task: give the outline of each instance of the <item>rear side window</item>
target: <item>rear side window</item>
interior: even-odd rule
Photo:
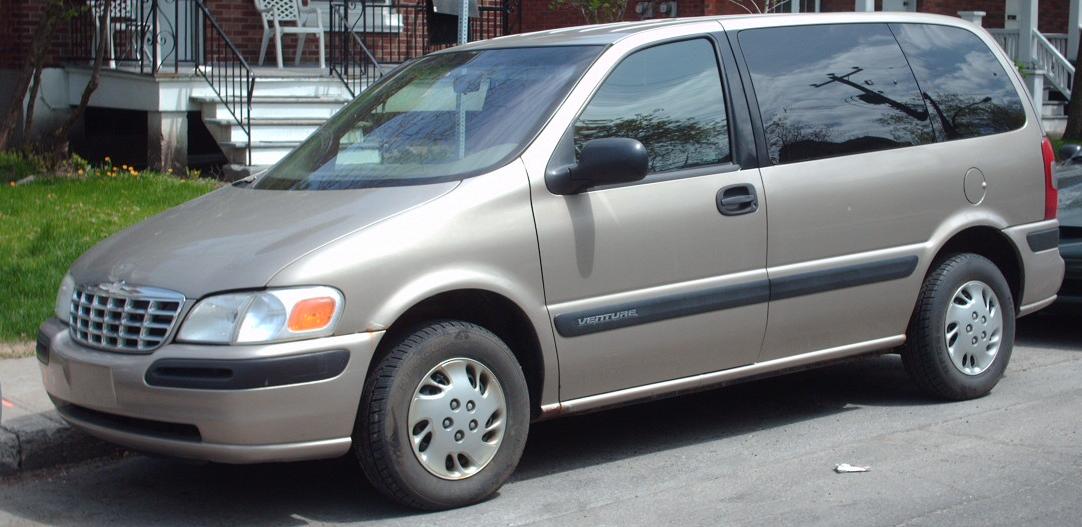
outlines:
[[[987,46],[974,34],[961,28],[920,24],[892,24],[892,28],[915,73],[939,133],[947,140],[974,137],[1005,132],[1022,127],[1025,121],[1023,105],[1007,73]]]
[[[726,110],[720,74],[713,43],[703,38],[654,46],[634,53],[622,61],[605,80],[574,125],[574,143],[577,154],[588,140],[612,137],[627,137],[639,140],[648,151],[650,174],[732,162]]]
[[[903,54],[888,26],[884,24],[842,24],[768,28],[742,31],[739,35],[740,46],[750,72],[766,133],[769,155],[773,163],[780,164],[930,143],[935,139],[931,121],[916,82]]]

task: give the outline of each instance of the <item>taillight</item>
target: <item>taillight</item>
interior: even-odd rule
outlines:
[[[1055,155],[1051,141],[1046,136],[1042,143],[1042,150],[1044,166],[1045,180],[1045,220],[1055,219],[1057,215],[1058,203],[1058,192],[1055,185],[1053,169],[1055,161]]]

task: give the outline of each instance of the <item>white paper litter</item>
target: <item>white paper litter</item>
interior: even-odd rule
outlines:
[[[855,473],[866,472],[870,470],[870,467],[866,466],[857,466],[846,463],[842,463],[835,466],[834,469],[835,472],[840,474],[845,473]]]

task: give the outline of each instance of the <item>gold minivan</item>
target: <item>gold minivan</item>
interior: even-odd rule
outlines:
[[[574,28],[504,37],[436,52],[395,70],[341,110],[285,159],[262,173],[158,215],[97,245],[74,264],[58,291],[55,317],[43,323],[37,343],[44,383],[59,411],[74,427],[137,450],[228,463],[287,461],[355,455],[372,483],[389,497],[411,507],[438,509],[473,503],[492,495],[513,473],[533,421],[671,395],[864,354],[900,352],[913,381],[933,397],[960,400],[987,395],[1003,374],[1011,354],[1016,320],[1053,302],[1065,268],[1059,253],[1052,149],[1015,67],[983,30],[957,19],[926,14],[847,14],[695,18]]]

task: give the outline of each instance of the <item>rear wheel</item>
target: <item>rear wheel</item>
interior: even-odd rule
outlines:
[[[967,253],[953,256],[939,263],[925,281],[909,327],[907,343],[902,355],[905,366],[912,379],[923,391],[938,397],[953,400],[962,400],[980,397],[989,393],[1003,375],[1009,361],[1013,346],[1015,323],[1014,304],[1008,284],[999,269],[989,260],[979,255]]]
[[[377,362],[366,384],[354,433],[357,456],[369,480],[383,493],[406,506],[430,510],[451,508],[479,502],[494,493],[514,471],[524,447],[529,425],[529,399],[524,375],[512,351],[496,336],[480,326],[460,321],[438,321],[421,328],[404,338]]]

